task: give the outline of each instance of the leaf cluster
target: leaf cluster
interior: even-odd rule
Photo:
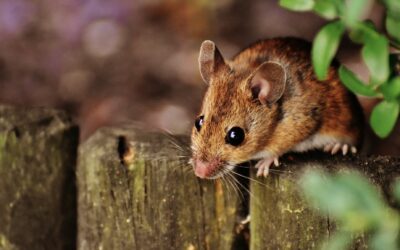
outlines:
[[[341,40],[346,30],[348,31],[350,39],[356,43],[362,45],[361,54],[364,61],[370,73],[369,81],[365,83],[346,67],[342,65],[339,70],[339,75],[342,82],[348,89],[357,94],[369,97],[377,97],[383,100],[373,108],[370,119],[370,123],[376,134],[382,138],[387,137],[393,129],[399,115],[400,109],[400,76],[395,72],[396,64],[399,65],[398,54],[390,54],[390,46],[398,50],[400,47],[400,0],[381,0],[386,9],[385,26],[386,30],[385,34],[378,31],[372,22],[363,19],[371,10],[373,4],[373,0],[280,0],[280,5],[289,9],[296,11],[313,11],[319,15],[331,21],[320,30],[314,39],[312,50],[312,61],[315,72],[319,80],[324,80],[328,73],[330,65],[338,49]]]
[[[328,175],[322,171],[313,170],[304,174],[301,179],[301,186],[307,200],[316,208],[320,210],[323,214],[328,215],[338,224],[336,233],[327,241],[321,247],[321,249],[338,250],[346,249],[355,238],[367,233],[369,236],[369,248],[377,250],[394,250],[400,248],[399,240],[400,220],[400,214],[386,204],[377,189],[362,176],[358,172],[342,173],[334,175]],[[400,182],[397,182],[394,189],[394,196],[400,201]]]

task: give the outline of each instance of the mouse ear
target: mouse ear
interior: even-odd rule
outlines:
[[[203,79],[205,83],[209,84],[211,79],[211,76],[222,67],[226,64],[221,54],[218,49],[213,42],[209,40],[205,40],[202,44],[200,50],[199,58],[198,59],[199,63],[199,67],[202,78]]]
[[[250,78],[250,85],[253,97],[258,99],[263,104],[272,104],[279,100],[282,96],[284,92],[286,85],[286,74],[285,70],[282,65],[274,62],[263,62],[254,72]]]

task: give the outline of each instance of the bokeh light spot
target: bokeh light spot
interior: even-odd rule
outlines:
[[[108,57],[118,52],[122,45],[124,41],[124,33],[122,29],[119,24],[112,20],[108,19],[94,21],[89,24],[86,29],[83,36],[83,42],[86,52],[95,57],[102,57],[100,58]]]

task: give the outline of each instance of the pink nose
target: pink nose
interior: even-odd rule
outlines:
[[[195,173],[197,177],[204,178],[211,177],[215,172],[215,171],[218,167],[218,163],[217,161],[209,162],[204,162],[198,159],[196,159],[195,162]]]

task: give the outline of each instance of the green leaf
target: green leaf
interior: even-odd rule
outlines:
[[[336,233],[331,236],[329,241],[324,242],[324,243],[320,249],[329,250],[340,250],[347,249],[349,244],[352,242],[352,236],[349,232],[343,231],[341,231]]]
[[[340,21],[336,21],[328,24],[323,27],[318,33],[314,39],[312,50],[312,61],[316,75],[319,80],[324,80],[327,75],[328,69],[335,54],[337,50],[342,36],[345,29],[344,24]]]
[[[396,123],[399,113],[399,103],[391,101],[384,100],[374,107],[370,119],[370,123],[374,131],[379,137],[384,138],[388,136],[393,129]]]
[[[387,9],[388,14],[392,16],[394,19],[399,20],[400,18],[400,1],[398,0],[385,0],[383,1]]]
[[[386,29],[390,36],[397,40],[397,42],[400,42],[400,20],[397,20],[392,17],[393,16],[388,15],[386,18]]]
[[[396,100],[396,98],[400,96],[400,77],[398,76],[399,77],[395,77],[380,86],[380,89],[384,96],[386,100]]]
[[[345,1],[344,15],[343,16],[344,21],[348,27],[353,27],[361,18],[364,13],[368,13],[372,5],[370,0],[347,0],[349,1]]]
[[[375,186],[370,183],[365,177],[356,172],[343,172],[333,175],[329,175],[319,170],[309,170],[300,178],[300,184],[307,199],[312,202],[313,206],[319,209],[334,220],[338,226],[337,230],[330,239],[323,244],[321,249],[333,250],[346,249],[353,239],[361,233],[367,233],[371,249],[383,249],[387,250],[396,249],[399,231],[399,214],[387,205]],[[398,198],[400,201],[400,182],[394,188]]]
[[[380,84],[384,83],[388,79],[390,71],[389,70],[389,42],[384,36],[380,35],[378,37],[371,39],[367,39],[363,48],[362,49],[362,55],[363,59],[367,66],[370,72],[370,76],[372,84]]]
[[[355,76],[355,74],[342,65],[339,69],[339,74],[340,78],[345,86],[354,93],[357,94],[365,96],[373,97],[377,95],[377,93],[369,86],[365,84]]]
[[[399,231],[398,216],[397,217],[395,213],[388,213],[391,214],[390,218],[386,219],[382,219],[382,225],[380,225],[379,229],[375,231],[369,241],[369,245],[371,249],[386,250],[398,250],[399,248],[397,245],[398,235]]]
[[[315,3],[313,10],[318,14],[323,17],[327,19],[332,19],[338,16],[338,10],[335,3],[335,0],[316,0]],[[342,2],[337,2],[340,3]]]
[[[312,0],[280,0],[279,3],[282,7],[295,11],[305,11],[312,10],[312,9],[314,5],[314,1]]]
[[[381,213],[384,212],[384,203],[377,191],[375,187],[368,182],[366,178],[355,172],[353,173],[339,173],[335,179],[336,189],[342,189],[343,191],[342,195],[346,195],[350,197],[352,201],[347,206],[347,210],[344,210],[338,219],[341,220],[344,227],[353,231],[353,232],[362,231],[374,224],[379,223],[380,218],[382,217]]]
[[[349,33],[349,36],[351,40],[355,42],[360,44],[365,43],[369,39],[373,39],[378,37],[379,35],[373,22],[369,20],[365,20],[367,21],[357,23],[357,24],[353,26]]]
[[[307,198],[317,207],[326,213],[329,212],[330,216],[341,223],[343,227],[350,231],[357,232],[367,229],[370,225],[377,222],[381,217],[381,210],[385,206],[377,191],[366,179],[358,174],[354,173],[339,174],[334,177],[330,177],[318,171],[308,171],[301,179],[301,185]]]

